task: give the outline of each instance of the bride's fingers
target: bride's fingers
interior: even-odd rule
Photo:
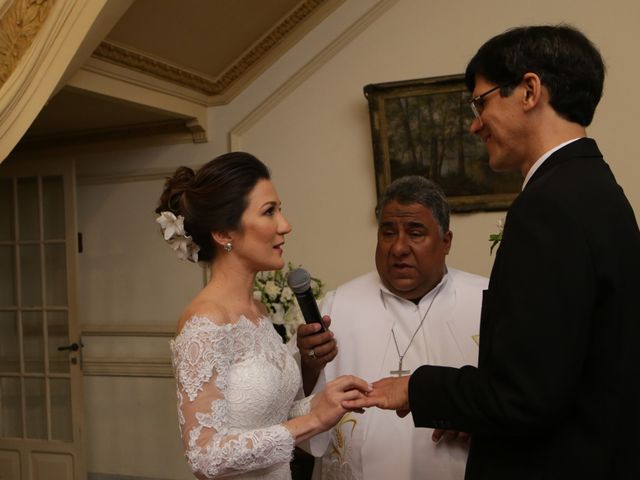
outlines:
[[[356,389],[352,389],[344,392],[341,395],[341,401],[350,400],[354,400],[366,397],[363,393]]]
[[[350,410],[366,408],[377,406],[380,406],[380,399],[370,396],[365,396],[352,400],[346,400],[341,403],[343,408]]]
[[[362,392],[368,392],[372,391],[373,387],[369,383],[362,379],[358,377],[351,375],[343,375],[334,380],[336,386],[338,390],[345,391],[353,389],[357,389]]]
[[[366,398],[366,395],[356,389],[352,389],[342,393],[340,400],[340,406],[344,409],[348,411],[352,411],[360,414],[364,413],[364,408],[345,408],[345,402],[350,401],[356,401],[363,398]]]

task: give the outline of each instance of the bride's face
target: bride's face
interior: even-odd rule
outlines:
[[[281,202],[271,181],[266,179],[260,179],[248,196],[248,204],[241,218],[240,228],[234,236],[233,245],[233,251],[249,264],[252,269],[256,271],[281,269],[284,265],[283,255],[284,237],[292,230],[291,226],[281,212]]]

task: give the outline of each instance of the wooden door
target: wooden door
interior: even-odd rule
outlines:
[[[75,207],[75,174],[72,161],[39,163],[7,161],[0,166],[0,471],[2,480],[82,480],[86,478],[82,433],[81,339],[77,315],[76,280],[77,233]]]

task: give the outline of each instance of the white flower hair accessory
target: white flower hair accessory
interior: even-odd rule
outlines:
[[[178,258],[196,263],[198,260],[199,247],[193,240],[191,236],[186,235],[184,228],[184,217],[181,215],[176,216],[175,214],[169,211],[162,211],[156,219],[156,222],[160,224],[164,238],[174,251],[176,251]]]

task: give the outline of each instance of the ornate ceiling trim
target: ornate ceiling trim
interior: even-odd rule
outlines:
[[[0,22],[0,87],[4,84],[16,67],[27,50],[31,45],[46,19],[55,0],[16,0],[5,10]]]
[[[144,73],[166,81],[204,93],[208,95],[213,95],[221,93],[221,90],[217,83],[206,77],[198,75],[167,63],[114,44],[106,41],[101,43],[92,55],[95,58]]]
[[[102,42],[93,54],[94,57],[151,75],[156,77],[205,94],[211,96],[221,95],[234,83],[276,47],[295,27],[308,18],[315,11],[330,0],[305,0],[300,4],[284,19],[234,63],[215,79],[203,75],[199,75],[151,57],[108,42]]]
[[[85,47],[96,45],[94,35],[102,35],[102,29],[111,29],[114,22],[130,5],[133,0],[120,0],[116,3],[105,0],[12,0],[1,0],[0,9],[2,13],[0,36],[2,42],[0,62],[5,71],[12,71],[0,87],[0,162],[4,161],[20,140],[65,76],[71,73],[75,61],[80,62],[79,52]]]

